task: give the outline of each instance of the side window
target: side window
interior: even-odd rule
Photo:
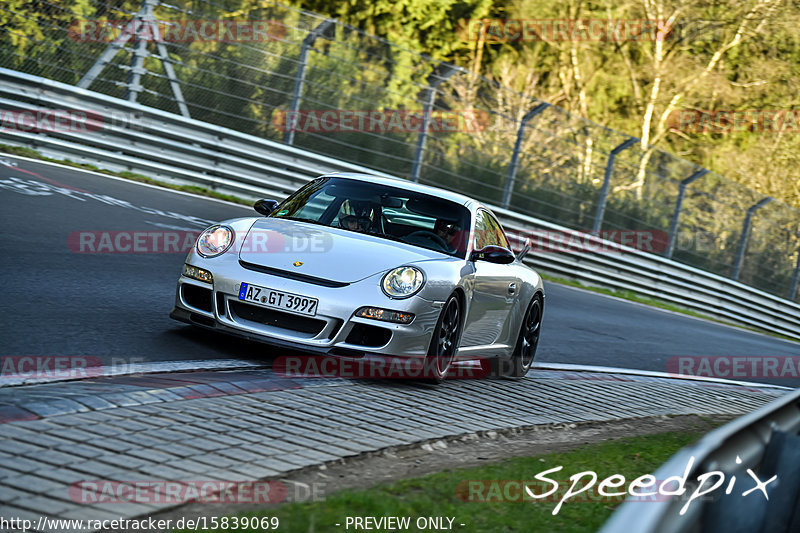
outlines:
[[[486,218],[492,228],[492,232],[494,235],[494,244],[505,248],[509,248],[509,243],[499,222],[491,215],[487,213]]]
[[[482,210],[478,210],[477,214],[475,230],[475,241],[474,250],[480,250],[486,246],[494,244],[494,233],[491,227],[491,223],[489,219],[488,213]]]
[[[479,250],[490,245],[499,246],[508,248],[508,242],[500,225],[489,213],[481,209],[477,212],[477,216],[475,230],[475,242],[474,249]]]

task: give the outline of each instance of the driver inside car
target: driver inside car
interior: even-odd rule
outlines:
[[[455,249],[454,241],[454,237],[457,231],[457,227],[453,222],[442,219],[437,219],[434,226],[434,233],[443,240],[449,250],[451,251]]]
[[[360,232],[367,232],[371,230],[373,223],[371,216],[374,209],[370,202],[350,200],[346,200],[342,207],[342,211],[347,214],[340,215],[339,222],[340,227],[348,230]]]
[[[340,219],[340,227],[353,231],[363,232],[367,232],[371,224],[370,218],[363,216],[348,215]]]

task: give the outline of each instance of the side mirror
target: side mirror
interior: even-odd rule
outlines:
[[[532,247],[532,243],[530,238],[526,238],[525,242],[522,249],[517,253],[516,258],[518,261],[522,261],[526,254],[530,251]]]
[[[503,247],[491,245],[485,247],[480,250],[474,251],[471,256],[472,261],[482,260],[498,264],[509,264],[515,261],[515,256],[511,251]]]
[[[262,199],[257,201],[254,205],[254,209],[259,213],[265,216],[269,215],[276,209],[280,202],[273,200],[266,199]]]

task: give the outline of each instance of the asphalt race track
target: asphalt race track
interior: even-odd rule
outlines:
[[[76,253],[76,231],[118,231],[201,230],[211,221],[254,214],[249,208],[65,168],[0,156],[0,218],[5,249],[0,257],[5,280],[0,308],[5,318],[0,333],[0,356],[92,355],[111,365],[115,361],[153,362],[189,360],[246,359],[261,362],[278,355],[276,348],[201,332],[169,319],[176,283],[185,253]],[[547,287],[545,321],[537,361],[619,367],[666,372],[668,359],[677,356],[800,356],[799,344],[550,283]],[[738,377],[747,381],[759,381],[794,387],[800,386],[799,378],[766,379]]]

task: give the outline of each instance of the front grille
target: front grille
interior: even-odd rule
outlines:
[[[299,273],[287,271],[275,268],[247,262],[240,259],[239,263],[243,268],[254,271],[303,282],[326,287],[337,288],[348,286],[350,283],[335,281]]]
[[[315,335],[321,332],[327,323],[323,320],[296,315],[236,301],[230,300],[230,310],[235,316],[248,321],[256,322],[275,327],[302,333]]]
[[[327,336],[328,340],[331,340],[335,338],[342,326],[344,322],[339,319],[332,319],[332,326]]]
[[[217,291],[216,295],[217,313],[220,317],[226,317],[225,301],[225,297],[223,293]]]
[[[357,323],[353,327],[346,339],[345,342],[349,344],[371,347],[379,347],[388,343],[391,337],[391,331],[385,328],[381,327]]]
[[[197,309],[211,313],[213,308],[212,299],[212,290],[190,284],[182,284],[181,287],[183,299],[187,305]]]

